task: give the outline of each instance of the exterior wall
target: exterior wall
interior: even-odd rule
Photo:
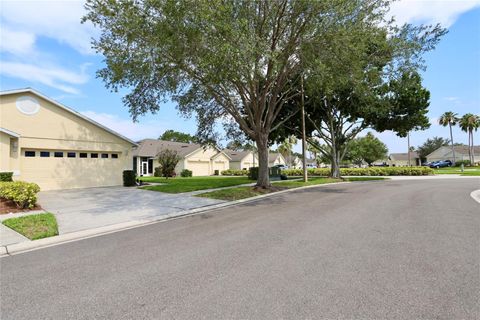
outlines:
[[[10,166],[10,136],[2,132],[0,132],[0,172],[2,172],[11,171]]]
[[[433,152],[427,156],[427,161],[429,162],[445,160],[449,160],[453,162],[453,153],[450,147],[441,147]],[[469,160],[469,157],[468,153],[464,153],[456,152],[455,155],[456,161]],[[474,154],[474,162],[480,162],[480,155],[478,154]]]
[[[254,152],[250,153],[246,156],[240,161],[230,161],[229,163],[229,167],[230,169],[239,170],[247,170],[252,167],[257,166],[258,166],[258,157],[253,154],[253,153]]]
[[[389,166],[395,166],[399,167],[408,166],[408,160],[388,160],[388,162],[387,162]],[[411,158],[411,165],[413,166],[417,166],[421,165],[420,160],[421,159],[415,158]]]
[[[218,168],[226,168],[218,170],[225,170],[229,167],[229,163],[228,159],[223,155],[218,156],[213,158],[219,153],[217,149],[208,146],[205,150],[201,148],[189,155],[185,159],[185,168],[191,170],[193,176],[203,176],[212,175],[214,172],[214,165]],[[224,164],[220,166],[220,162],[224,162]],[[216,160],[217,164],[214,164]],[[215,158],[212,160],[210,159]]]
[[[277,165],[286,165],[286,162],[283,156],[279,155],[274,161],[269,163],[270,168],[271,167]]]
[[[122,185],[122,170],[132,168],[132,144],[127,141],[48,101],[34,94],[29,92],[0,96],[0,126],[19,134],[17,155],[10,155],[10,171],[19,171],[14,179],[38,183],[42,190],[118,185]],[[21,96],[27,96],[36,99],[40,106],[39,111],[32,115],[25,114],[19,111],[16,106],[16,99]],[[66,152],[76,152],[76,158],[55,158],[52,153],[56,151]],[[43,158],[39,157],[40,151],[49,151],[52,156]],[[36,157],[25,157],[25,151],[35,151]],[[99,153],[99,159],[90,158],[90,153]],[[89,158],[79,158],[79,153],[87,153]],[[108,158],[101,158],[102,153],[109,154]],[[118,158],[112,159],[110,154],[117,154]],[[4,141],[2,137],[2,150]]]
[[[221,174],[221,171],[229,169],[229,160],[224,154],[220,154],[212,159],[212,165],[213,173],[215,173],[215,170],[219,170],[219,174]]]

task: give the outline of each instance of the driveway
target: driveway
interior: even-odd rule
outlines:
[[[480,186],[479,179],[430,180],[366,182],[326,186],[287,193],[182,219],[159,223],[7,257],[1,259],[1,319],[290,319],[479,319],[480,279],[480,206],[469,194]]]
[[[191,195],[173,194],[117,186],[111,187],[60,190],[40,192],[38,201],[45,210],[55,214],[59,225],[59,230],[61,234],[136,220],[150,219],[172,213],[219,203],[224,201],[205,198],[195,197]]]

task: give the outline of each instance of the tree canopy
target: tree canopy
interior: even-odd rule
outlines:
[[[421,159],[426,159],[427,155],[428,155],[439,148],[443,146],[447,146],[450,142],[449,140],[441,137],[434,137],[426,140],[422,145],[418,146],[416,150],[418,154]]]
[[[189,134],[173,130],[167,130],[157,139],[162,140],[176,142],[190,143],[194,143],[198,142],[196,137]]]
[[[348,152],[347,153],[346,158],[352,161],[352,162],[360,165],[365,161],[368,165],[372,165],[375,161],[379,160],[386,159],[388,152],[387,146],[370,132],[368,132],[366,136],[357,138],[349,142]]]

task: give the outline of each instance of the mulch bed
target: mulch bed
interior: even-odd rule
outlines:
[[[39,210],[43,209],[38,205],[35,205],[35,207],[31,209],[24,209],[18,208],[14,202],[9,200],[1,199],[0,200],[0,214],[17,213],[22,212],[26,212],[34,210]]]

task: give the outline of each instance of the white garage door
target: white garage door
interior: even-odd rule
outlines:
[[[207,176],[211,174],[210,171],[210,163],[205,161],[187,161],[186,165],[186,169],[188,169],[192,171],[192,175],[195,176]]]

